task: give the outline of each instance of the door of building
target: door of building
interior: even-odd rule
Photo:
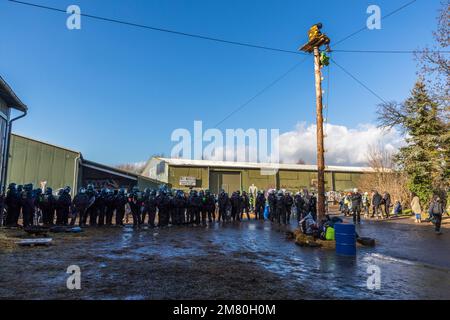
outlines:
[[[241,190],[241,172],[214,172],[214,171],[210,173],[210,188],[212,193],[218,194],[221,189],[230,194],[235,191]]]

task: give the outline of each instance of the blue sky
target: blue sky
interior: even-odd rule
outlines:
[[[177,128],[193,128],[193,120],[202,120],[205,128],[210,128],[298,62],[304,57],[188,38],[83,18],[81,30],[69,31],[65,26],[67,15],[24,6],[0,0],[0,73],[18,95],[29,107],[29,115],[15,124],[14,132],[81,151],[85,158],[108,164],[141,161],[156,153],[169,154],[173,144],[170,140],[171,132]],[[196,1],[105,0],[27,0],[36,3],[65,9],[71,4],[80,5],[82,12],[170,29],[291,50],[295,50],[306,41],[306,30],[320,20],[324,25],[323,31],[335,42],[367,24],[366,8],[371,4],[380,5],[383,15],[399,7],[409,0],[279,1],[200,0]],[[222,124],[219,128],[279,128],[282,133],[294,130],[298,122],[315,123],[313,59],[309,59],[277,84]],[[382,22],[382,29],[362,32],[339,45],[336,49],[389,50],[407,50],[420,48],[433,42],[431,33],[435,27],[439,0],[420,0]],[[416,64],[411,55],[386,55],[333,53],[335,59],[386,100],[404,100],[416,80]],[[376,106],[379,101],[335,66],[331,66],[331,84],[328,122],[354,129],[360,124],[374,123]]]

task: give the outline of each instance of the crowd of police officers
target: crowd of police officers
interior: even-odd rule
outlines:
[[[70,187],[61,188],[55,195],[49,186],[45,190],[33,189],[33,184],[19,185],[11,183],[3,200],[2,206],[6,212],[4,225],[12,227],[19,225],[19,218],[22,213],[23,228],[41,224],[47,226],[57,225],[62,226],[74,225],[78,222],[79,227],[87,226],[123,225],[127,215],[132,214],[133,225],[137,227],[143,225],[164,227],[170,225],[205,225],[218,221],[226,222],[243,220],[245,213],[247,220],[251,219],[250,212],[254,213],[256,220],[268,219],[279,224],[289,224],[294,206],[298,222],[309,213],[316,217],[316,197],[306,190],[293,196],[288,192],[272,190],[264,193],[264,190],[251,193],[236,191],[230,195],[223,190],[216,196],[208,190],[190,190],[189,194],[181,190],[171,190],[164,186],[156,190],[146,189],[142,192],[135,186],[128,192],[124,189],[113,190],[105,188],[96,190],[92,184],[80,189],[72,200]]]

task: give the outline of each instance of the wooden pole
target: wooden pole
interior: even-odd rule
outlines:
[[[324,144],[323,121],[322,93],[322,87],[321,82],[322,82],[320,62],[320,54],[319,47],[315,46],[314,49],[314,59],[315,79],[316,93],[317,135],[317,160],[318,174],[317,217],[317,221],[320,222],[325,216],[325,177]]]

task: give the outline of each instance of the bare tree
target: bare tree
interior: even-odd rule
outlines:
[[[395,127],[399,128],[403,130],[402,124],[404,123],[406,117],[406,113],[403,105],[395,102],[386,102],[378,105],[377,114],[377,119],[379,127],[384,128],[391,129]]]
[[[450,46],[450,26],[449,22],[450,14],[450,0],[441,0],[441,6],[437,20],[438,24],[436,29],[433,33],[433,37],[435,41],[434,45],[426,48],[415,54],[415,57],[418,63],[419,69],[419,75],[427,82],[427,86],[432,89],[433,98],[439,103],[441,113],[448,122],[450,118],[450,101],[449,97],[450,85],[450,60],[448,54],[441,52],[443,51],[447,51]]]
[[[410,197],[407,185],[407,176],[400,169],[396,167],[394,159],[394,154],[386,149],[383,145],[379,144],[369,147],[368,160],[368,165],[374,172],[362,176],[358,183],[358,187],[361,191],[365,191],[369,192],[375,190],[381,193],[388,192],[394,201],[398,200],[404,205],[408,205]]]
[[[116,165],[115,167],[121,170],[122,170],[137,174],[141,174],[145,167],[146,163],[144,162],[139,162],[137,163],[128,163]]]
[[[151,158],[157,157],[160,158],[165,158],[165,154],[163,153],[156,153],[152,155]]]

